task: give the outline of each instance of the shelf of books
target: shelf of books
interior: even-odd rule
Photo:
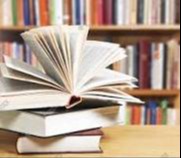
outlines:
[[[130,108],[128,108],[128,124],[172,124],[174,121],[175,111],[169,112],[180,107],[180,0],[132,0],[131,2],[128,0],[41,0],[27,1],[17,0],[13,1],[13,6],[11,0],[3,1],[5,2],[0,1],[0,61],[2,61],[2,53],[23,60],[36,67],[40,68],[40,65],[28,46],[23,43],[20,33],[36,27],[41,26],[60,24],[89,25],[91,29],[90,34],[90,39],[109,41],[119,43],[125,48],[128,57],[123,61],[114,65],[113,68],[117,70],[133,76],[139,79],[138,85],[139,89],[133,90],[126,90],[128,93],[139,97],[145,101],[145,106],[136,106],[132,105],[132,112],[134,116],[130,115]],[[154,116],[155,110],[158,116],[158,120],[154,120],[154,118],[147,118],[147,121],[143,120],[140,123],[141,112],[144,113],[144,108],[149,107]],[[160,121],[161,113],[161,110],[163,115],[165,111],[164,104],[169,113],[168,117],[172,117],[172,121],[165,123],[166,116],[162,116],[165,118],[163,122]],[[135,114],[135,110],[139,117]]]

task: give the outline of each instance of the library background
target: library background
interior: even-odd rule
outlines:
[[[138,84],[139,88],[134,90],[124,90],[132,95],[140,98],[145,101],[145,105],[127,105],[126,120],[126,125],[176,125],[180,124],[179,120],[180,114],[180,0],[0,0],[0,62],[3,62],[3,54],[22,60],[40,69],[41,67],[37,60],[27,45],[24,44],[20,34],[25,31],[38,26],[42,26],[59,24],[78,25],[89,25],[91,29],[89,39],[99,40],[119,43],[127,52],[128,58],[122,62],[114,64],[110,68],[117,70],[138,78],[139,82]]]

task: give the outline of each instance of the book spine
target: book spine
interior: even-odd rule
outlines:
[[[80,0],[80,24],[83,25],[85,24],[85,10],[84,12],[85,8],[85,0]]]
[[[157,121],[156,123],[157,117],[156,119],[157,111],[157,103],[153,101],[150,101],[149,103],[151,116],[150,123],[152,125],[156,125]]]
[[[175,126],[177,121],[177,114],[176,109],[170,108],[168,108],[167,111],[167,125]]]
[[[180,0],[176,0],[176,4],[175,15],[175,22],[176,24],[180,24]]]
[[[156,112],[156,124],[158,125],[162,125],[162,111],[160,107],[157,107]]]
[[[166,23],[165,18],[166,20],[166,1],[165,0],[161,0],[161,24],[165,24]]]
[[[12,11],[13,21],[13,25],[16,26],[17,24],[17,11],[18,13],[17,8],[17,0],[12,0]]]
[[[18,9],[17,14],[17,25],[22,26],[24,25],[23,12],[23,0],[17,0],[17,11]]]
[[[92,19],[91,7],[92,3],[91,2],[93,1],[89,0],[85,0],[86,2],[86,25],[88,25],[88,26],[92,25],[91,19]]]
[[[13,16],[11,12],[12,8],[12,1],[10,0],[5,0],[7,1],[3,1],[2,5],[1,3],[2,7],[2,11],[1,11],[3,16],[2,17],[2,22],[3,26],[12,26],[13,24]]]
[[[116,7],[115,5],[116,11],[116,24],[119,25],[123,25],[125,20],[124,19],[125,15],[124,8],[124,2],[126,1],[122,0],[117,0],[115,1]]]
[[[40,1],[38,0],[34,0],[35,12],[35,24],[36,26],[40,26],[41,25],[40,22]],[[53,1],[55,0],[50,0]],[[50,1],[49,0],[49,2],[50,2]]]
[[[98,23],[99,25],[103,25],[104,23],[104,7],[103,9],[104,5],[104,0],[97,0],[98,2],[97,1],[98,5],[97,3],[98,7],[97,5],[98,9],[97,7],[98,11]]]
[[[130,20],[130,24],[134,24],[133,25],[137,24],[137,1],[139,0],[133,0],[129,3],[131,4],[131,8],[130,11],[131,9]]]
[[[139,68],[139,81],[140,85],[139,83],[140,88],[146,89],[150,87],[150,71],[149,73],[150,69],[150,46],[148,42],[147,41],[144,41],[140,42],[140,53]]]
[[[109,25],[113,24],[113,1],[111,0],[104,0],[104,15],[105,13],[104,18],[104,24]]]
[[[30,19],[30,11],[29,0],[24,0],[23,3],[23,7],[24,13],[23,11],[24,15],[24,25],[27,26],[31,24]]]
[[[141,123],[141,107],[136,105],[132,107],[132,124],[135,125],[140,125]]]
[[[71,0],[63,0],[63,2],[64,8],[63,6],[64,10],[63,9],[64,13],[63,18],[64,22],[62,23],[70,25],[71,23]],[[55,12],[53,10],[53,8],[51,12]]]
[[[145,1],[143,0],[138,0],[138,12],[137,23],[140,24],[144,24],[144,9],[145,3],[144,5]]]
[[[29,5],[30,3],[29,7],[30,5],[30,21],[31,25],[35,25],[35,11],[34,0],[29,0]]]
[[[165,125],[167,124],[167,111],[169,104],[170,103],[166,100],[162,100],[164,101],[161,101],[160,105],[162,110],[162,124]]]
[[[48,9],[48,0],[40,0],[40,23],[42,26],[47,25],[49,24],[49,20]]]

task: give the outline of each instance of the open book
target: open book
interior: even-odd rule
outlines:
[[[132,88],[137,87],[132,83],[137,81],[135,78],[109,69],[107,67],[114,63],[123,59],[126,57],[124,49],[120,48],[119,44],[95,41],[88,41],[87,37],[89,29],[87,26],[48,26],[30,30],[22,34],[24,41],[29,45],[41,64],[44,70],[40,71],[30,65],[6,56],[4,58],[5,63],[1,64],[0,93],[0,111],[10,110],[31,109],[53,107],[62,107],[70,108],[86,100],[99,101],[112,104],[120,104],[123,102],[132,102],[141,103],[141,101],[121,91],[124,88]]]

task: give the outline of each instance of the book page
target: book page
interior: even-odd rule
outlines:
[[[56,83],[43,80],[40,79],[33,76],[28,75],[14,70],[7,68],[3,63],[1,66],[0,64],[1,69],[1,73],[2,77],[15,80],[31,83],[33,83],[46,86],[52,88],[62,91],[64,91],[66,90],[62,88],[57,84]]]
[[[83,68],[79,71],[78,77],[78,81],[76,89],[77,92],[81,90],[84,85],[96,74],[97,74],[103,69],[107,67],[113,63],[122,59],[126,57],[125,52],[124,50],[120,48],[118,44],[114,44],[105,42],[90,41],[86,42],[86,46],[84,51],[84,55],[82,61],[79,66]],[[90,65],[91,62],[91,67]]]
[[[71,64],[73,72],[73,90],[75,90],[77,83],[79,79],[79,72],[81,68],[80,65],[82,59],[83,61],[83,53],[85,44],[87,39],[88,31],[89,28],[85,26],[77,26],[73,27],[69,27],[69,28],[66,33],[68,34],[69,38],[69,39],[71,58],[72,63]]]
[[[52,62],[45,52],[44,51],[36,39],[34,34],[33,34],[29,32],[26,32],[22,34],[22,36],[25,41],[30,47],[31,49],[35,54],[37,58],[43,67],[45,71],[49,76],[55,80],[60,84],[63,86],[63,84],[60,73],[57,68]]]
[[[95,77],[90,80],[81,88],[80,92],[88,91],[89,89],[96,88],[104,86],[116,85],[120,85],[125,83],[125,84],[129,83],[128,84],[133,82],[137,82],[138,80],[135,78],[128,75],[124,74],[108,69],[104,69],[98,73]],[[134,87],[136,86],[134,85],[133,85]]]
[[[63,91],[63,88],[65,92],[66,91],[64,87],[59,84],[48,76],[42,72],[33,67],[32,66],[18,60],[10,58],[6,56],[5,57],[5,65],[9,68],[16,71],[20,72],[24,74],[29,75],[35,78],[40,79],[43,81],[50,83],[52,83],[52,85],[56,85],[56,86],[61,88]]]

